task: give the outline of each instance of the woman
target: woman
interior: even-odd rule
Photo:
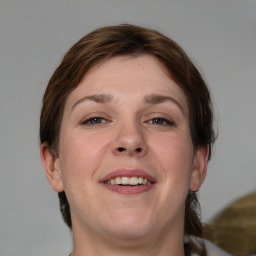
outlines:
[[[121,25],[98,29],[82,38],[69,50],[50,80],[43,99],[40,124],[41,156],[47,178],[54,189],[59,195],[61,211],[65,222],[73,230],[74,248],[71,256],[100,255],[187,255],[207,255],[203,241],[195,239],[202,236],[202,226],[197,212],[198,204],[196,195],[206,175],[207,163],[210,158],[212,145],[214,141],[213,118],[210,94],[199,72],[184,52],[175,42],[156,31],[131,25]]]

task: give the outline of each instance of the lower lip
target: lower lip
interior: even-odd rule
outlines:
[[[143,193],[149,191],[154,185],[155,184],[145,185],[129,186],[130,185],[124,186],[114,185],[103,183],[102,183],[106,188],[112,191],[120,194],[129,195],[133,195]]]

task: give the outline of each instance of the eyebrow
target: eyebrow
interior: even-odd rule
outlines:
[[[77,101],[75,103],[72,107],[71,111],[79,104],[85,101],[93,101],[97,103],[102,103],[100,104],[108,103],[112,102],[114,99],[114,97],[112,95],[108,94],[96,94],[87,96],[81,98]]]
[[[155,94],[149,94],[144,97],[144,102],[148,104],[152,104],[154,105],[163,103],[167,101],[174,103],[176,105],[177,105],[184,115],[185,115],[185,112],[182,106],[177,100],[172,97],[163,95]]]
[[[185,115],[185,112],[182,106],[177,100],[172,97],[158,94],[149,94],[145,96],[143,101],[147,104],[150,104],[155,105],[163,103],[167,101],[171,102],[177,105],[184,115]],[[78,101],[77,100],[73,106],[72,105],[71,111],[79,104],[86,101],[92,101],[98,103],[104,104],[113,102],[114,101],[114,97],[112,95],[108,94],[93,94],[95,95],[91,95],[80,98]]]

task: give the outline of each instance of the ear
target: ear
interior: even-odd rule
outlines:
[[[55,156],[54,155],[51,151],[48,144],[46,143],[42,143],[40,147],[40,150],[41,158],[44,168],[46,176],[49,182],[53,188],[56,192],[60,192],[64,191],[61,175],[60,165],[59,162],[59,158]]]
[[[198,147],[195,153],[192,171],[190,185],[190,190],[195,192],[198,191],[202,184],[205,178],[207,170],[207,166],[209,153],[209,145],[203,145]]]

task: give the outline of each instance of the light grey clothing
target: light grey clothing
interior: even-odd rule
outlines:
[[[207,256],[232,256],[232,255],[222,250],[218,247],[209,241],[208,240],[204,240],[204,242],[207,252]]]

